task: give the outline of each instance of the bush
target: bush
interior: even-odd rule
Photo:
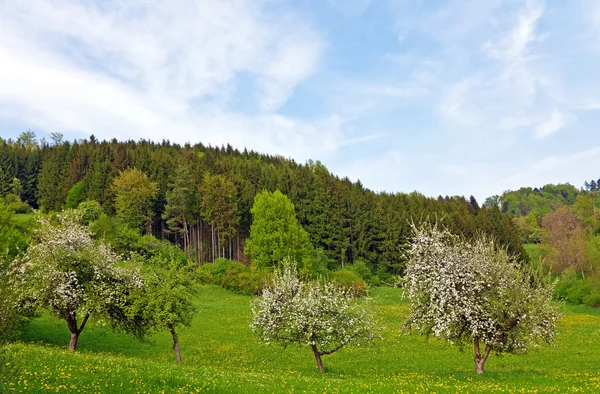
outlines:
[[[17,214],[27,214],[32,212],[32,208],[25,202],[22,201],[20,197],[14,194],[9,194],[4,197],[3,202],[7,206],[9,210]]]
[[[240,294],[253,295],[259,295],[268,279],[266,272],[257,270],[254,266],[250,267],[235,261],[219,258],[213,263],[206,264],[199,267],[196,271],[196,280],[205,284],[215,284],[229,290]]]
[[[303,260],[300,269],[300,273],[302,276],[309,277],[315,279],[319,277],[328,277],[330,273],[329,268],[335,265],[335,261],[328,258],[325,253],[323,249],[319,248],[312,250]]]
[[[331,275],[331,281],[341,286],[355,296],[361,296],[366,294],[367,288],[367,283],[363,280],[360,277],[355,271],[348,269],[340,269],[342,270],[334,271]]]
[[[582,278],[580,273],[572,268],[569,267],[562,272],[555,287],[555,299],[562,300],[572,304],[585,304],[591,306],[600,306],[600,289],[592,284],[591,280]]]
[[[83,182],[81,181],[73,185],[69,190],[66,199],[65,208],[72,209],[77,208],[79,204],[83,201],[85,195],[84,191]]]
[[[81,212],[82,216],[82,225],[88,225],[92,222],[98,220],[101,215],[103,214],[103,210],[101,206],[98,202],[94,200],[86,201],[78,203],[77,209]]]

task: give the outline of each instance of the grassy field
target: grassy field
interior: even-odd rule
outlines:
[[[0,392],[80,392],[91,393],[202,392],[356,392],[600,392],[600,310],[583,307],[566,307],[554,345],[539,347],[524,355],[491,356],[486,365],[486,375],[475,376],[470,348],[464,352],[444,343],[415,336],[400,335],[400,327],[408,306],[401,299],[400,289],[376,288],[372,294],[382,328],[383,340],[376,347],[363,349],[347,348],[323,359],[328,373],[319,374],[309,348],[283,348],[262,345],[254,339],[248,325],[250,318],[249,297],[234,294],[217,287],[209,286],[201,289],[197,300],[201,310],[191,327],[181,331],[183,365],[175,364],[169,333],[160,333],[143,343],[125,334],[116,334],[97,324],[90,324],[82,334],[77,353],[65,351],[69,338],[65,323],[45,316],[35,320],[21,336],[20,341],[7,346],[14,374],[0,379]]]

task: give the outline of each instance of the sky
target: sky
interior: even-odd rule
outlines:
[[[399,192],[418,191],[428,196],[473,195],[482,203],[486,197],[522,187],[567,182],[581,188],[583,181],[600,178],[600,1],[593,0],[288,0],[0,0],[0,137],[14,139],[24,130],[33,129],[41,139],[57,131],[70,141],[95,135],[99,139],[171,141],[233,146],[291,158],[302,163],[309,159],[321,161],[333,174],[355,180],[376,191]]]

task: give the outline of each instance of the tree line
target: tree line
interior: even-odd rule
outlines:
[[[120,216],[135,229],[179,244],[189,259],[198,262],[209,262],[221,257],[248,262],[243,249],[253,221],[251,210],[255,195],[265,190],[271,192],[278,190],[292,200],[296,215],[314,247],[321,250],[334,267],[363,260],[375,272],[399,274],[407,261],[404,252],[410,236],[410,222],[415,221],[439,220],[454,233],[471,238],[480,232],[490,235],[512,252],[527,260],[516,227],[497,205],[480,206],[474,198],[466,199],[461,196],[428,198],[418,193],[375,193],[357,182],[331,174],[322,163],[312,161],[302,164],[280,156],[261,154],[249,150],[240,151],[228,145],[220,147],[147,141],[99,141],[94,136],[76,141],[65,141],[60,134],[53,134],[50,141],[38,141],[33,132],[27,131],[15,140],[0,140],[0,194],[5,198],[19,199],[33,208],[48,212],[75,207],[83,201],[97,201],[106,214]]]

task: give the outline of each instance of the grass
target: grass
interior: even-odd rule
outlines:
[[[12,369],[19,371],[0,382],[0,392],[81,392],[90,393],[203,392],[427,392],[600,392],[600,310],[578,306],[565,306],[555,344],[536,348],[524,355],[491,356],[486,365],[486,375],[475,376],[470,348],[463,352],[445,343],[416,336],[399,335],[402,319],[408,308],[398,289],[378,288],[373,291],[374,305],[381,323],[384,340],[371,349],[348,348],[323,358],[327,373],[319,374],[309,348],[267,346],[256,342],[248,326],[250,320],[249,297],[237,295],[214,286],[202,287],[197,300],[201,309],[192,326],[180,332],[184,365],[175,364],[169,333],[158,333],[148,342],[141,342],[125,334],[114,333],[96,323],[89,325],[81,335],[78,352],[66,352],[69,335],[64,322],[45,316],[35,320],[22,334],[19,341],[7,346]]]

